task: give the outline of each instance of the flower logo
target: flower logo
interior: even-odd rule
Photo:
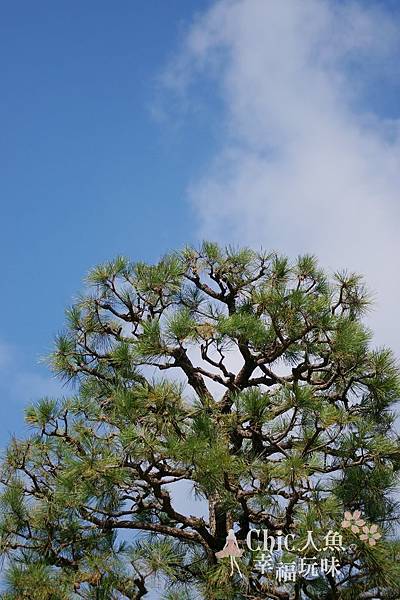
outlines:
[[[378,530],[378,526],[374,524],[370,525],[363,519],[361,517],[361,513],[358,509],[352,513],[347,510],[344,514],[344,519],[341,524],[342,528],[349,528],[353,533],[358,534],[359,539],[367,543],[371,546],[375,546],[377,541],[382,537]]]
[[[361,540],[362,540],[366,542],[371,546],[373,546],[377,543],[375,542],[382,537],[380,533],[378,531],[378,526],[374,524],[369,527],[364,525],[363,529],[362,529],[364,533],[359,536]]]
[[[352,533],[359,533],[361,527],[365,526],[365,521],[359,517],[361,517],[361,513],[358,509],[352,513],[347,510],[344,514],[344,519],[341,525],[343,529],[344,528],[351,528]]]

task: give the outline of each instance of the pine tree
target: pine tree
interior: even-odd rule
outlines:
[[[51,368],[69,384],[70,396],[60,399],[44,398],[26,410],[26,420],[33,432],[27,439],[12,439],[1,467],[0,545],[5,574],[4,600],[141,599],[155,586],[165,600],[269,599],[274,600],[383,598],[395,600],[400,597],[400,545],[396,535],[398,512],[394,493],[400,468],[400,444],[394,428],[394,404],[399,397],[400,373],[390,349],[374,347],[362,317],[371,304],[361,276],[343,272],[328,278],[312,256],[301,256],[291,264],[286,257],[205,243],[197,250],[191,247],[166,256],[156,264],[133,263],[122,257],[94,269],[88,276],[88,289],[67,312],[67,330],[57,338]],[[245,542],[251,529],[265,530],[276,539],[290,534],[300,548],[306,545],[309,530],[319,547],[327,532],[341,532],[343,549],[333,549],[340,565],[336,574],[321,571],[280,582],[273,571],[260,572],[261,550],[250,551]],[[177,510],[174,490],[183,480],[208,507],[208,519]],[[241,573],[231,575],[229,558],[216,559],[215,553],[223,548],[229,528],[234,530],[243,555],[237,559]],[[293,552],[285,549],[272,557],[283,564],[294,560]],[[295,555],[311,562],[316,551],[309,546]]]

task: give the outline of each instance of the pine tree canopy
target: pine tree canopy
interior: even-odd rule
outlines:
[[[400,442],[393,423],[400,387],[399,369],[389,348],[373,348],[372,335],[362,320],[371,303],[361,276],[341,271],[328,278],[313,256],[302,256],[292,262],[278,255],[203,243],[199,250],[189,247],[166,256],[156,264],[134,263],[121,257],[90,271],[85,292],[67,312],[66,330],[58,336],[50,361],[54,371],[69,384],[63,399],[44,398],[25,411],[31,434],[25,439],[12,439],[1,466],[0,543],[4,576],[2,600],[136,599],[148,597],[155,588],[163,600],[269,600],[400,599],[400,547],[396,493],[400,463]],[[277,540],[287,537],[298,546],[268,556],[282,565],[298,560],[319,565],[293,579],[279,579],[276,569],[261,571],[263,532]],[[335,573],[319,567],[332,548],[320,549],[328,532],[341,534],[340,548],[333,548],[338,567]],[[232,528],[242,553],[232,574],[230,558],[216,558]],[[192,499],[186,511],[179,509],[190,493],[201,501],[208,517],[199,517]],[[310,530],[319,552],[307,542]]]

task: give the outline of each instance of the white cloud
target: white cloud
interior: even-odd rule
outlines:
[[[29,360],[23,350],[13,345],[0,341],[0,420],[1,424],[0,441],[0,447],[7,445],[11,435],[15,432],[21,433],[25,428],[23,412],[24,407],[46,396],[59,397],[68,392],[58,380],[50,373],[46,373],[36,364]]]
[[[6,369],[8,365],[12,362],[14,354],[14,350],[13,347],[8,344],[5,343],[0,341],[0,371]]]
[[[63,388],[62,383],[49,373],[49,375],[44,375],[40,373],[32,371],[20,371],[13,373],[10,382],[10,394],[19,402],[25,406],[37,401],[46,396],[57,398],[70,392],[70,388]]]
[[[316,0],[222,0],[198,17],[188,33],[180,55],[166,71],[165,82],[190,96],[206,82],[222,102],[224,115],[220,147],[201,178],[191,183],[190,196],[200,220],[200,237],[273,248],[294,256],[305,251],[316,253],[324,266],[334,270],[345,267],[363,272],[377,297],[377,306],[372,318],[378,341],[399,347],[396,330],[400,285],[396,271],[400,247],[399,236],[400,148],[399,123],[367,110],[373,84],[393,82],[398,75],[395,66],[399,51],[398,25],[391,16],[369,2],[339,3]],[[376,88],[373,97],[380,99]]]

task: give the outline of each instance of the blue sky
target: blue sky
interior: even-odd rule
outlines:
[[[50,351],[54,335],[63,327],[63,311],[81,288],[83,277],[91,267],[118,254],[151,261],[170,249],[202,238],[274,248],[295,256],[304,250],[316,253],[326,268],[354,268],[364,273],[378,297],[378,307],[371,321],[379,343],[390,344],[399,352],[397,316],[400,285],[391,272],[393,257],[399,255],[400,123],[400,5],[395,1],[336,2],[327,0],[269,0],[175,0],[59,2],[18,0],[0,3],[0,219],[1,225],[0,446],[4,446],[12,432],[22,432],[24,406],[43,395],[60,393],[60,386],[38,359]]]
[[[48,352],[55,334],[62,327],[64,308],[80,289],[82,279],[90,267],[117,254],[126,254],[138,259],[152,260],[165,251],[195,238],[195,216],[185,198],[185,188],[203,160],[213,140],[201,123],[205,113],[191,127],[190,137],[184,125],[153,118],[159,102],[159,75],[198,9],[207,7],[207,2],[180,0],[112,3],[100,0],[81,3],[44,1],[37,3],[18,1],[0,3],[0,61],[1,83],[0,106],[1,288],[0,364],[2,368],[0,384],[1,395],[0,412],[2,445],[12,431],[20,429],[22,407],[37,396],[58,389],[47,378],[47,369],[37,364],[39,356]]]

